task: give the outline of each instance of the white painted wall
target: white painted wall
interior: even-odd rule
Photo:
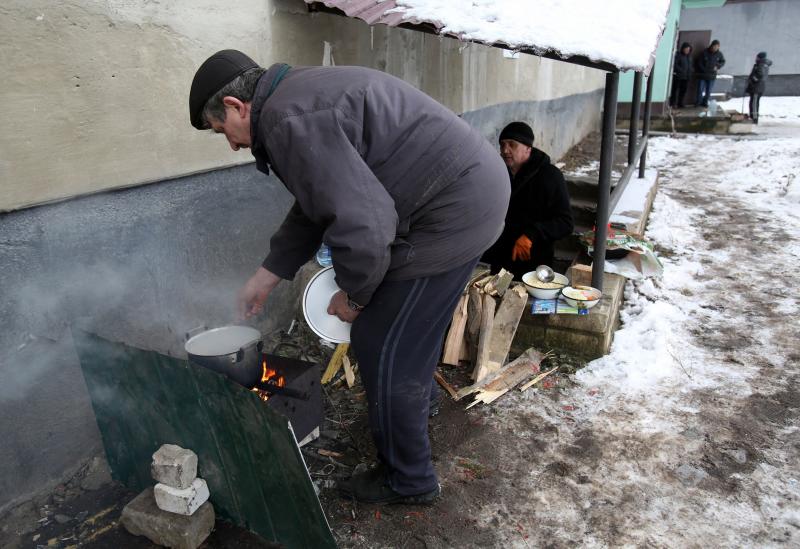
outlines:
[[[0,58],[4,76],[0,92],[0,116],[7,130],[0,133],[0,210],[9,210],[101,190],[119,188],[250,161],[249,153],[232,153],[218,136],[193,130],[188,121],[188,89],[196,67],[213,52],[225,48],[241,49],[266,66],[279,60],[297,65],[322,63],[323,41],[332,43],[335,63],[371,66],[394,74],[417,86],[459,113],[508,102],[555,99],[596,90],[603,85],[603,72],[527,56],[516,60],[503,58],[502,51],[400,29],[367,26],[363,22],[325,14],[308,14],[302,0],[172,0],[165,2],[137,0],[7,0],[0,5]],[[569,137],[574,142],[586,133],[582,127]]]

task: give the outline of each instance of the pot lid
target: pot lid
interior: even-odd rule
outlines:
[[[256,329],[245,326],[226,326],[202,332],[190,338],[185,344],[186,353],[199,356],[215,356],[231,354],[262,339],[261,333]]]

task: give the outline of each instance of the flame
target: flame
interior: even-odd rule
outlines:
[[[272,384],[278,387],[285,387],[285,378],[283,375],[279,375],[278,371],[273,369],[268,366],[266,359],[262,359],[262,377],[260,381]],[[253,388],[252,391],[256,392],[261,400],[266,401],[270,398],[271,394],[269,392],[261,390],[257,388]]]

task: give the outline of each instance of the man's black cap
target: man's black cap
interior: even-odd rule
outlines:
[[[528,146],[533,146],[534,140],[534,135],[530,126],[523,122],[512,122],[505,127],[501,132],[499,137],[499,141],[510,139]]]
[[[767,52],[762,52],[764,51],[757,53],[757,58],[762,59],[768,58],[767,57]]]
[[[197,129],[207,129],[202,116],[202,112],[208,100],[224,86],[249,69],[258,68],[258,64],[242,52],[235,50],[222,50],[209,57],[198,69],[192,82],[189,99],[190,117],[192,125]]]

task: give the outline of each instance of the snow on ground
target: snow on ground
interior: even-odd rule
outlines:
[[[467,9],[462,0],[396,0],[397,8],[392,11],[402,12],[407,20],[412,18],[440,24],[443,32],[455,34],[468,40],[475,40],[491,44],[498,42],[508,44],[511,48],[534,47],[543,50],[555,50],[564,55],[584,55],[593,60],[608,61],[620,67],[641,70],[647,66],[662,34],[670,0],[605,0],[601,2],[594,0],[538,0],[532,3],[528,0],[471,0]]]
[[[658,245],[664,265],[664,278],[627,284],[620,326],[609,354],[576,373],[574,386],[563,388],[558,396],[547,390],[516,392],[483,413],[496,418],[518,442],[518,450],[506,451],[500,466],[506,474],[502,500],[485,506],[475,516],[485,517],[484,525],[497,527],[499,542],[508,547],[582,546],[733,547],[800,546],[800,427],[800,367],[799,321],[800,195],[800,124],[792,136],[751,139],[705,136],[652,138],[648,166],[661,170],[661,184],[646,235]]]
[[[764,118],[789,119],[796,119],[800,118],[800,97],[772,97],[768,96],[761,98],[759,105],[759,117]],[[743,98],[733,98],[727,101],[718,103],[719,106],[726,110],[740,112],[744,114],[748,113],[748,103],[749,97],[745,97],[743,102]]]

